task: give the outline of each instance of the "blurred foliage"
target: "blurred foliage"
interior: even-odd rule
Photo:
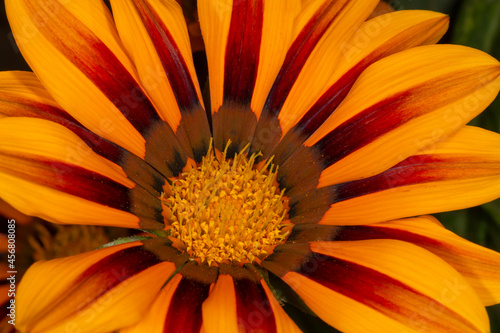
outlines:
[[[443,42],[470,46],[484,51],[500,60],[500,0],[443,0],[439,1],[425,0],[396,0],[391,2],[396,9],[428,9],[450,14],[450,28]],[[437,214],[436,216],[448,229],[473,242],[500,251],[500,199],[482,206],[460,211]],[[479,116],[474,119],[470,124],[488,129],[500,133],[500,96]],[[491,324],[491,333],[500,333],[500,305],[488,308]]]
[[[457,0],[409,0],[384,0],[387,2],[393,7],[397,10],[410,9],[423,9],[435,11],[450,14],[454,8],[458,7],[461,1]]]

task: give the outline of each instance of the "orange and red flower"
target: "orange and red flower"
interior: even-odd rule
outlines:
[[[209,67],[209,98],[203,99],[191,55],[189,37],[181,9],[174,0],[111,0],[112,15],[102,1],[6,0],[7,12],[15,39],[34,73],[0,72],[0,196],[23,213],[38,216],[55,223],[115,226],[145,230],[146,235],[118,240],[96,251],[34,264],[23,278],[17,296],[19,310],[17,328],[27,332],[107,332],[117,330],[125,332],[292,332],[308,329],[302,322],[294,322],[286,303],[311,312],[333,327],[346,332],[450,331],[487,332],[488,319],[484,306],[500,303],[500,254],[459,238],[426,214],[470,207],[500,197],[500,134],[465,125],[494,99],[500,88],[500,63],[485,53],[461,46],[435,44],[448,28],[447,16],[427,11],[399,11],[368,18],[379,1],[371,0],[199,0],[198,11]]]

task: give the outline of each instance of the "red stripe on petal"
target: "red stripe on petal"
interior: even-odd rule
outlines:
[[[111,255],[100,260],[85,270],[73,284],[73,288],[61,302],[58,306],[63,306],[67,302],[74,304],[78,301],[78,308],[83,309],[103,295],[124,281],[138,274],[148,268],[160,262],[160,261],[155,255],[148,251],[143,250],[140,246],[123,249]]]
[[[108,178],[100,174],[75,166],[60,162],[41,162],[47,169],[51,169],[54,177],[51,182],[44,183],[44,185],[55,188],[64,192],[106,205],[112,207],[124,210],[128,210],[129,206],[128,193],[128,188],[115,182]]]
[[[234,282],[236,297],[238,324],[240,331],[245,332],[277,332],[277,330],[273,310],[265,292],[261,285],[254,282],[249,279],[235,279]]]
[[[337,162],[351,153],[369,144],[378,138],[415,118],[416,118],[450,104],[456,100],[462,95],[448,93],[456,87],[457,80],[463,83],[472,82],[476,86],[474,71],[464,71],[453,77],[442,77],[434,79],[432,84],[425,83],[394,95],[371,106],[357,114],[333,130],[316,143],[314,147],[318,149],[327,157],[325,161],[327,166]],[[431,100],[428,96],[440,96]]]
[[[299,142],[301,144],[320,127],[323,123],[334,111],[347,95],[356,80],[362,71],[368,67],[374,60],[366,57],[363,61],[354,66],[333,84],[328,89],[304,115],[294,127],[289,132],[297,132],[305,139]],[[287,149],[292,153],[299,147],[295,146]],[[283,156],[278,163],[283,163],[289,155],[287,156]],[[288,134],[281,140],[285,141]]]
[[[223,104],[213,115],[214,148],[223,151],[227,142],[232,141],[228,151],[229,155],[240,152],[250,141],[257,122],[256,115],[250,106],[256,82],[259,63],[263,22],[263,0],[248,1],[244,0],[234,0],[233,4],[225,54],[223,97]]]
[[[422,117],[453,103],[469,89],[468,83],[477,87],[483,84],[476,79],[477,73],[471,70],[465,70],[452,77],[448,76],[436,78],[431,83],[425,82],[404,91],[395,94],[370,106],[351,117],[325,135],[317,143],[310,147],[304,146],[299,147],[280,167],[280,173],[278,177],[281,187],[287,189],[287,195],[292,196],[316,188],[321,172],[328,167],[358,150],[367,146],[378,139],[417,118]],[[463,85],[460,92],[456,91],[456,81],[460,81]],[[302,169],[307,170],[308,174],[304,175],[297,171]],[[315,162],[308,165],[303,161],[311,161],[312,158]],[[351,182],[348,187],[355,186],[359,183]],[[384,183],[384,179],[379,177],[379,181]],[[396,178],[405,178],[399,175],[395,175]],[[439,96],[439,98],[430,98],[430,96]],[[375,178],[371,178],[371,182],[376,182]]]
[[[130,207],[130,201],[128,196],[129,188],[117,183],[102,175],[77,166],[57,161],[53,161],[38,159],[7,156],[3,162],[9,164],[4,166],[8,173],[63,192],[88,200],[111,207],[123,210],[128,211]],[[22,167],[15,168],[15,164]]]
[[[384,134],[396,128],[417,115],[418,112],[423,112],[423,110],[417,108],[413,109],[413,115],[409,115],[412,110],[405,109],[405,100],[413,95],[409,92],[405,92],[376,104],[353,117],[332,131],[317,143],[317,147],[327,155],[327,165],[330,165],[350,154],[352,152],[368,144]]]
[[[56,107],[42,103],[18,97],[2,96],[0,99],[0,105],[5,108],[0,112],[13,117],[28,117],[46,119],[64,126],[76,134],[89,145],[90,148],[100,155],[116,163],[121,159],[122,149],[114,144],[87,130],[75,119],[65,111]]]
[[[197,82],[194,82],[186,62],[172,35],[158,14],[152,6],[145,1],[141,0],[136,0],[133,3],[143,22],[150,37],[165,72],[182,115],[181,121],[178,127],[173,129],[177,137],[185,152],[197,162],[201,162],[208,149],[209,139],[211,135],[206,113],[199,98],[196,88]],[[181,165],[184,166],[185,162]]]
[[[498,174],[497,163],[493,163],[483,160],[472,161],[470,156],[464,161],[464,157],[456,156],[451,157],[447,156],[429,155],[417,155],[409,157],[388,170],[378,175],[363,179],[337,185],[331,187],[336,194],[335,203],[364,195],[399,187],[432,182],[458,179],[479,177]]]
[[[290,47],[283,64],[273,85],[265,104],[264,111],[274,115],[278,114],[310,54],[331,24],[336,18],[348,1],[331,1],[322,6],[304,27]]]
[[[143,160],[111,142],[84,128],[81,124],[65,111],[54,105],[39,102],[7,93],[0,96],[0,113],[10,117],[28,117],[48,120],[59,124],[67,128],[77,135],[96,153],[121,166],[130,180],[137,184],[134,189],[130,190],[98,175],[82,173],[80,168],[51,161],[35,160],[31,158],[27,159],[19,157],[9,156],[4,161],[13,159],[19,161],[6,166],[10,173],[21,175],[25,178],[55,189],[115,208],[127,210],[131,209],[136,216],[140,217],[141,221],[162,221],[161,211],[161,205],[158,199],[163,189],[165,178]],[[78,165],[79,160],[87,155],[85,144],[75,149],[66,149],[66,162]]]
[[[327,90],[315,103],[293,128],[285,135],[276,150],[275,155],[275,161],[279,164],[283,163],[309,136],[313,134],[328,117],[337,107],[347,95],[356,80],[359,76],[369,65],[382,58],[411,47],[431,42],[440,33],[437,33],[447,21],[444,15],[442,18],[430,20],[424,23],[427,29],[422,29],[422,23],[414,26],[408,27],[404,32],[413,36],[412,38],[404,37],[402,33],[395,35],[384,43],[379,45],[371,53],[367,54],[356,63],[336,81]],[[363,33],[356,37],[366,36],[366,31],[363,30]],[[300,140],[293,140],[289,137],[300,137]],[[379,23],[371,22],[379,27]],[[352,50],[359,50],[356,46]]]
[[[262,0],[255,0],[251,1],[243,0],[234,0],[225,57],[224,95],[224,100],[230,100],[242,104],[250,104],[257,75],[262,34],[263,18],[263,5]]]
[[[359,75],[359,71],[351,74],[349,72],[331,86],[306,113],[297,124],[295,127],[300,130],[301,134],[307,137],[311,135],[321,125],[343,100],[349,91],[358,75]],[[353,72],[354,68],[350,71]]]
[[[152,124],[161,120],[151,103],[136,81],[114,54],[96,35],[78,20],[63,6],[58,5],[58,15],[51,14],[52,1],[46,1],[28,2],[27,5],[32,13],[37,13],[42,17],[50,17],[53,22],[49,24],[43,21],[33,20],[37,27],[48,40],[69,60],[98,87],[101,91],[121,112],[140,133],[146,132]]]
[[[430,246],[438,248],[449,247],[444,243],[434,239],[403,230],[399,230],[394,228],[371,226],[346,226],[336,229],[332,236],[332,240],[339,241],[365,240],[370,239],[388,239],[401,240],[422,246]]]
[[[91,279],[99,279],[101,289],[109,289],[113,286],[160,262],[157,256],[150,252],[142,249],[141,245],[133,247],[126,248],[100,260],[85,270],[75,282],[75,284],[84,283]]]
[[[24,98],[17,96],[10,96],[5,94],[2,96],[0,96],[0,103],[2,103],[2,109],[0,113],[4,114],[8,116],[22,116],[42,118],[40,115],[50,115],[57,118],[61,118],[68,121],[77,122],[74,118],[65,111],[59,108],[46,104],[34,101],[30,99]]]
[[[155,169],[147,170],[151,167],[132,154],[125,166],[126,171],[134,176],[132,177],[141,184],[130,188],[116,182],[101,174],[74,165],[56,161],[8,156],[0,164],[0,171],[3,167],[8,173],[50,188],[102,205],[131,213],[139,218],[140,228],[153,229],[163,228],[162,206],[159,197],[165,181],[161,176],[157,175]],[[75,158],[82,158],[78,154]]]
[[[426,324],[432,323],[433,329],[439,329],[446,332],[451,324],[442,323],[437,316],[429,316],[429,308],[435,313],[446,318],[455,318],[456,326],[466,327],[471,331],[475,331],[475,326],[462,317],[434,299],[427,296],[391,277],[375,270],[350,261],[314,253],[297,272],[330,289],[376,310],[381,313],[400,322],[415,324],[421,323]]]
[[[348,73],[331,86],[305,114],[294,127],[289,130],[281,140],[273,153],[275,157],[275,160],[278,165],[282,164],[305,142],[310,135],[316,131],[335,110],[348,93],[359,73],[355,76]]]
[[[123,155],[129,155],[128,151],[123,150],[122,148],[111,142],[89,131],[82,126],[79,125],[72,122],[58,121],[56,120],[54,121],[66,127],[81,138],[93,151],[111,161],[115,163],[119,164],[123,157]]]
[[[121,166],[126,173],[129,179],[147,190],[154,197],[159,197],[163,189],[165,178],[143,160],[134,155],[113,143],[86,129],[75,119],[63,110],[53,106],[17,97],[9,99],[9,96],[3,96],[0,105],[7,116],[20,117],[28,117],[44,119],[54,122],[66,127],[81,138],[93,151],[111,161]],[[82,151],[76,150],[67,150],[67,158],[71,161],[77,161],[81,157]],[[57,172],[56,178],[61,183],[60,173],[70,172],[70,169],[63,166],[61,171]],[[28,178],[38,173],[30,173]],[[120,200],[120,196],[116,196],[115,201]],[[184,162],[179,156],[181,166]],[[107,203],[107,205],[114,207],[115,205]]]
[[[269,93],[255,129],[255,135],[250,149],[250,153],[257,152],[263,152],[262,158],[267,158],[271,155],[271,151],[279,143],[282,134],[282,130],[279,124],[278,117],[279,113],[311,53],[330,26],[339,16],[349,1],[329,1],[319,8],[299,33],[290,47],[288,51],[283,64],[273,84]],[[297,144],[295,135],[291,135],[285,144],[290,143],[296,146]],[[288,156],[290,155],[284,147],[284,154]],[[278,155],[281,163],[285,159]]]
[[[195,281],[184,277],[179,283],[176,290],[173,295],[171,301],[171,305],[167,313],[165,321],[164,332],[169,333],[174,333],[183,332],[187,333],[191,332],[195,333],[199,332],[202,324],[202,304],[208,296],[209,292],[210,284]]]
[[[294,223],[315,223],[321,220],[324,214],[330,209],[332,204],[374,193],[401,187],[435,182],[477,178],[498,175],[498,163],[471,156],[421,155],[416,155],[408,158],[383,173],[367,178],[340,184],[310,190],[297,195],[292,195],[289,203],[290,207],[290,217]],[[289,175],[280,180],[280,184],[292,184],[298,182]],[[306,177],[301,177],[299,181],[306,179],[313,180],[315,175],[306,175]],[[311,182],[310,187],[315,185]]]
[[[137,0],[133,2],[145,25],[157,52],[169,81],[178,104],[181,110],[188,110],[193,108],[200,107],[198,97],[195,86],[185,61],[175,41],[169,31],[163,23],[158,14],[146,1],[141,0]]]

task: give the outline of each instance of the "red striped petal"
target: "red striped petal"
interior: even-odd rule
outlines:
[[[233,0],[224,59],[224,75],[222,91],[223,102],[219,109],[213,113],[214,146],[222,151],[229,140],[234,143],[230,146],[230,156],[234,152],[238,152],[249,142],[257,120],[255,113],[251,110],[250,106],[256,82],[260,58],[261,41],[263,32],[264,6],[263,0],[251,1]]]
[[[8,117],[0,119],[1,135],[0,154],[2,158],[0,164],[0,182],[5,186],[1,196],[13,206],[26,214],[38,216],[57,223],[74,223],[112,225],[120,225],[125,227],[164,228],[161,204],[159,199],[165,179],[156,173],[147,173],[151,168],[144,168],[144,162],[136,157],[121,161],[132,179],[137,180],[139,185],[132,182],[122,168],[92,151],[78,136],[58,124],[46,120],[26,117]]]
[[[450,331],[475,332],[486,330],[488,326],[488,320],[485,309],[474,291],[461,275],[446,263],[429,252],[411,244],[398,241],[380,239],[345,242],[315,242],[311,244],[312,254],[304,256],[301,261],[289,261],[287,251],[271,256],[263,262],[264,266],[282,277],[299,295],[314,312],[331,325],[342,331],[369,332],[381,330],[390,331],[401,330],[443,332]]]
[[[368,226],[347,226],[333,229],[329,235],[331,239],[346,241],[370,239],[397,239],[418,245],[434,253],[446,261],[461,273],[476,291],[485,305],[492,305],[498,303],[500,298],[500,264],[500,254],[489,249],[480,246],[466,240],[445,229],[433,218],[429,216],[416,218],[400,220]]]
[[[175,120],[179,117],[171,110],[159,110],[165,112],[165,119],[172,126],[184,149],[192,157],[199,162],[206,153],[211,135],[206,115],[201,98],[196,77],[193,77],[194,66],[190,55],[183,53],[177,43],[185,41],[181,39],[181,31],[171,22],[164,21],[170,17],[162,17],[163,11],[173,10],[160,3],[138,0],[130,4],[114,2],[113,7],[119,9],[123,6],[128,6],[128,12],[122,10],[117,25],[123,31],[124,37],[128,43],[134,43],[134,45],[128,45],[131,53],[135,55],[136,64],[145,84],[154,100],[156,99],[160,107],[173,109],[178,108],[180,115],[180,120]],[[151,73],[147,74],[143,71],[150,71],[156,65],[152,63],[144,64],[139,57],[147,58],[142,54],[135,54],[144,50],[136,50],[135,42],[137,38],[144,38],[135,31],[143,27],[136,27],[137,21],[129,12],[135,10],[147,33],[149,41],[152,45],[152,50],[158,58],[159,64],[163,69],[162,73],[156,73],[156,77],[165,75],[168,85],[165,89],[171,90],[175,101],[175,105],[162,105],[164,96],[159,96],[160,91],[158,86],[162,84],[160,79],[156,84],[151,84]],[[126,18],[129,20],[122,23],[121,20]],[[128,41],[131,37],[134,41]]]
[[[275,315],[267,295],[261,284],[255,282],[249,279],[235,279],[234,284],[236,296],[236,304],[238,321],[238,325],[242,331],[253,332],[251,331],[273,332],[277,332]]]
[[[280,168],[280,183],[290,196],[316,188],[367,177],[384,171],[426,146],[440,141],[457,131],[491,102],[500,87],[500,67],[499,62],[484,53],[459,46],[441,45],[428,45],[400,52],[380,60],[365,70],[342,103],[328,119]],[[431,127],[437,131],[424,130]],[[417,55],[422,57],[415,61]]]
[[[132,324],[141,318],[158,291],[176,267],[171,263],[165,262],[161,263],[156,255],[142,249],[140,242],[135,242],[106,248],[66,258],[38,262],[29,269],[20,284],[16,300],[19,307],[18,328],[25,331],[54,330],[70,327],[87,331],[98,330],[111,331]],[[137,290],[141,290],[141,297],[137,297]],[[149,288],[142,288],[146,282]]]
[[[20,2],[6,2],[13,32],[25,57],[54,99],[78,121],[93,132],[121,146],[147,161],[166,176],[178,173],[186,163],[186,156],[171,128],[160,118],[145,92],[137,81],[135,71],[117,37],[110,14],[101,2],[95,1],[85,5],[74,3],[62,4],[54,0],[34,1],[27,0]],[[26,28],[37,32],[32,36],[26,36]],[[175,161],[170,165],[165,165],[162,160]]]
[[[341,0],[343,1],[313,1],[303,5],[303,9],[296,21],[296,31],[295,38],[288,50],[282,66],[275,80],[267,98],[257,125],[252,143],[252,152],[262,151],[265,159],[282,137],[307,110],[308,102],[312,102],[321,95],[330,75],[334,70],[342,54],[337,50],[354,32],[359,25],[366,19],[375,5],[375,1]]]
[[[422,11],[399,11],[365,22],[342,47],[343,57],[334,73],[329,80],[332,82],[326,90],[291,129],[285,135],[274,152],[270,150],[269,154],[275,155],[275,163],[282,164],[309,136],[314,133],[343,100],[360,74],[370,65],[380,59],[400,51],[420,45],[436,43],[446,31],[448,24],[448,18],[444,14]]]
[[[172,294],[171,305],[168,310],[166,315],[164,327],[164,332],[174,333],[181,332],[199,332],[202,324],[202,305],[206,298],[208,297],[210,285],[183,277],[180,281],[175,292]]]

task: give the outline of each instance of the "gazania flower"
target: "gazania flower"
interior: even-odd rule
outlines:
[[[200,0],[197,7],[208,60],[210,102],[203,101],[191,56],[188,34],[180,7],[172,0],[111,0],[113,17],[101,1],[6,0],[7,13],[17,44],[34,73],[6,72],[1,74],[0,177],[1,197],[21,211],[57,223],[103,225],[146,230],[146,236],[121,239],[95,251],[34,264],[25,275],[17,294],[17,328],[24,332],[236,332],[240,331],[293,332],[309,328],[288,315],[295,306],[315,314],[329,325],[345,332],[485,332],[489,327],[485,306],[500,302],[500,255],[455,236],[426,214],[464,208],[490,201],[500,196],[500,135],[465,125],[494,99],[500,88],[500,62],[479,51],[454,45],[434,45],[447,29],[447,16],[427,11],[396,11],[367,20],[377,0],[300,1],[258,0]]]

